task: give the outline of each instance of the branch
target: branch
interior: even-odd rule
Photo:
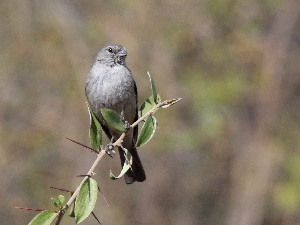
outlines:
[[[76,198],[82,185],[92,174],[98,164],[106,153],[106,152],[102,150],[102,151],[99,152],[97,157],[90,169],[82,181],[73,194],[69,200],[66,204],[66,205],[63,210],[60,211],[56,221],[55,224],[55,225],[59,225],[65,213]]]
[[[79,192],[82,185],[92,174],[98,164],[104,156],[106,153],[106,151],[102,150],[96,155],[98,155],[95,161],[86,175],[69,200],[66,204],[66,206],[60,211],[56,220],[55,225],[59,225],[65,213],[73,202],[74,202]],[[168,100],[161,103],[155,105],[154,107],[132,124],[130,125],[130,129],[131,129],[136,126],[141,122],[145,120],[145,118],[154,114],[155,110],[161,107],[164,108],[168,107],[173,104],[179,101],[182,98],[177,98],[179,99]],[[113,143],[113,147],[118,146],[122,146],[121,144],[128,131],[129,130],[125,130],[119,138],[118,140]],[[81,145],[81,144],[70,139],[68,140],[70,140]],[[85,146],[83,146],[87,148],[89,147]]]
[[[64,208],[60,211],[59,212],[55,225],[59,225],[64,215],[70,206],[75,200],[78,195],[79,192],[82,185],[92,174],[94,170],[100,161],[106,153],[105,151],[101,150],[98,154],[98,155],[95,161],[92,166],[71,197]],[[131,125],[130,124],[130,128],[132,128],[138,125],[138,123],[142,122],[147,117],[153,114],[155,110],[163,105],[162,103],[155,105],[151,110],[141,117]],[[121,144],[128,130],[124,132],[123,132],[119,139],[114,143],[113,142],[113,146],[121,146]]]
[[[164,101],[164,102],[157,104],[150,110],[145,114],[142,116],[132,124],[130,125],[130,129],[135,127],[136,126],[141,122],[145,120],[145,118],[146,118],[151,115],[154,114],[155,110],[166,105],[167,101]],[[117,141],[116,141],[112,144],[114,147],[118,146],[122,146],[121,144],[128,131],[127,129],[126,131],[124,131]]]

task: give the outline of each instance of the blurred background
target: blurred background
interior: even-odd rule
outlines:
[[[0,224],[27,224],[38,212],[16,209],[15,206],[56,210],[50,203],[50,198],[69,194],[48,188],[52,186],[74,190],[81,180],[77,175],[86,173],[95,159],[94,154],[67,140],[66,137],[88,145],[89,119],[84,91],[86,76],[98,50],[108,44],[120,44],[126,47],[129,54],[127,64],[134,76],[138,86],[140,104],[152,93],[146,71],[150,72],[163,100],[183,97],[181,101],[168,109],[160,110],[156,114],[159,128],[151,141],[139,149],[147,176],[146,182],[126,186],[123,179],[112,181],[108,176],[110,168],[116,175],[120,170],[119,156],[112,159],[106,156],[97,169],[95,178],[111,207],[107,206],[100,194],[94,212],[103,224],[174,224],[275,225],[300,224],[300,38],[300,2],[296,0],[218,0],[136,1],[114,0],[63,0],[57,1],[13,0],[7,1],[1,0],[0,5],[0,50],[0,165],[1,169],[0,208]],[[74,220],[65,216],[61,224],[75,224]],[[98,224],[91,216],[81,224]]]

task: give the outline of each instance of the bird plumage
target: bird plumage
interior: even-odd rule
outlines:
[[[125,59],[127,55],[126,49],[120,45],[108,45],[101,49],[97,55],[87,77],[85,91],[89,104],[100,123],[106,135],[111,139],[117,140],[120,136],[122,132],[115,129],[108,125],[102,116],[100,110],[105,108],[113,110],[123,118],[130,124],[137,120],[138,116],[137,105],[137,90],[135,82],[130,70],[126,67]],[[122,143],[124,148],[128,149],[134,159],[130,169],[125,173],[125,180],[127,184],[137,181],[141,182],[146,179],[145,173],[136,149],[135,145],[138,133],[138,129],[137,126],[128,131]],[[124,151],[119,147],[120,158],[122,167],[125,161]]]

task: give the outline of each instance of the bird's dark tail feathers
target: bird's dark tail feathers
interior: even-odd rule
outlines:
[[[134,182],[135,181],[142,182],[147,179],[146,178],[145,172],[143,168],[142,164],[137,151],[136,147],[133,146],[131,149],[128,149],[131,154],[133,158],[131,168],[124,174],[126,184],[130,184]],[[122,167],[123,167],[125,160],[124,152],[120,147],[119,150],[120,156]]]

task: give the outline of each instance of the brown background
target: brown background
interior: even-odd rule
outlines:
[[[103,224],[184,224],[267,225],[300,224],[300,186],[300,75],[300,1],[222,0],[131,1],[119,0],[108,1],[76,0],[45,1],[25,0],[2,0],[0,4],[0,97],[0,166],[1,170],[0,209],[0,224],[27,224],[37,213],[33,211],[19,210],[13,207],[19,206],[53,210],[49,198],[59,196],[60,192],[48,188],[52,186],[73,190],[81,181],[76,175],[86,173],[95,158],[94,154],[65,139],[67,137],[88,145],[88,134],[89,120],[84,92],[85,77],[98,50],[106,44],[115,43],[124,45],[129,53],[127,64],[132,71],[138,85],[140,105],[151,92],[146,70],[150,72],[163,99],[183,97],[182,101],[170,108],[158,111],[156,115],[160,126],[153,139],[139,150],[147,175],[146,182],[126,186],[123,179],[114,182],[108,177],[109,169],[116,173],[119,169],[119,159],[106,157],[97,169],[95,178],[112,207],[108,208],[100,195],[94,212]],[[94,218],[90,217],[81,224],[96,224]],[[62,224],[75,224],[72,219],[65,217]]]

